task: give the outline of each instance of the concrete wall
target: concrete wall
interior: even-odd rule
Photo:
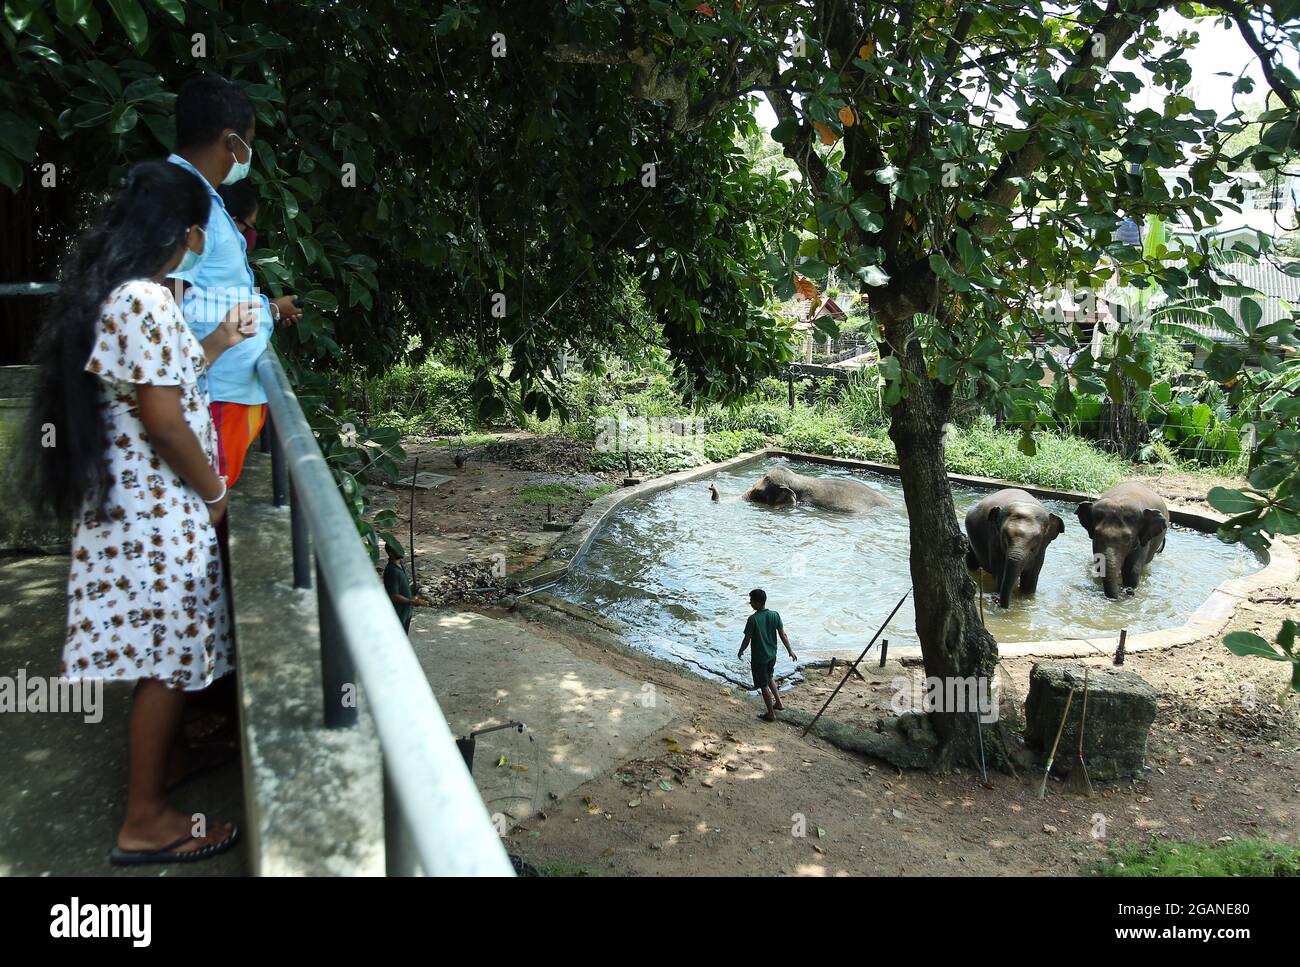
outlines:
[[[28,445],[23,438],[37,381],[38,369],[32,366],[2,366],[0,370],[0,550],[42,551],[60,553],[68,552],[69,536],[68,528],[35,518],[31,509],[21,498],[21,476],[24,470],[22,457],[28,456],[19,449]]]

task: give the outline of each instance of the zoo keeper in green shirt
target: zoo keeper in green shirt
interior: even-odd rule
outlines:
[[[774,676],[777,655],[777,635],[781,639],[792,661],[797,661],[778,612],[766,608],[767,593],[761,589],[753,589],[749,595],[749,603],[754,612],[748,619],[745,627],[744,638],[738,653],[738,658],[743,658],[745,652],[752,642],[751,669],[755,688],[759,690],[767,709],[766,714],[760,716],[764,721],[775,722],[775,710],[783,710]]]

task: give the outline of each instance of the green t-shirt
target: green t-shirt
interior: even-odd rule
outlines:
[[[749,618],[745,627],[745,635],[751,638],[751,662],[755,664],[771,662],[777,658],[777,631],[782,628],[782,621],[778,612],[767,608],[754,612]]]
[[[384,582],[385,588],[389,595],[396,595],[411,598],[411,591],[409,578],[403,567],[394,561],[390,560],[384,571]],[[395,610],[404,627],[408,625],[412,616],[413,608],[412,604],[400,604],[394,603]]]

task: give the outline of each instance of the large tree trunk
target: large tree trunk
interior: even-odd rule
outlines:
[[[943,428],[948,416],[949,397],[944,387],[929,378],[920,344],[913,330],[909,305],[878,304],[887,339],[908,380],[907,396],[892,408],[889,432],[897,451],[910,529],[910,563],[916,624],[927,677],[943,681],[943,695],[953,695],[952,680],[976,679],[982,695],[991,685],[997,662],[997,644],[981,622],[975,601],[976,585],[965,564],[966,539],[959,524],[944,463]],[[949,763],[975,761],[977,710],[969,707],[959,710],[945,708],[931,715],[931,720],[944,746],[942,759]],[[956,694],[970,694],[965,688],[956,687]]]

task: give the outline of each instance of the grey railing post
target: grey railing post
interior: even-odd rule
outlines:
[[[311,587],[311,571],[312,565],[309,546],[310,538],[294,482],[289,480],[289,496],[294,583],[294,588],[307,589]]]
[[[383,764],[383,814],[386,875],[391,876],[414,876],[420,873],[417,854],[410,831],[401,813],[400,806],[393,788],[386,758]]]
[[[287,499],[288,477],[287,467],[285,462],[284,443],[280,436],[280,430],[279,421],[272,421],[272,431],[270,440],[271,448],[272,474],[272,498],[274,506],[281,507],[285,505]]]
[[[329,728],[347,728],[356,724],[358,713],[358,697],[356,671],[345,643],[327,578],[318,558],[316,575],[325,725]]]

